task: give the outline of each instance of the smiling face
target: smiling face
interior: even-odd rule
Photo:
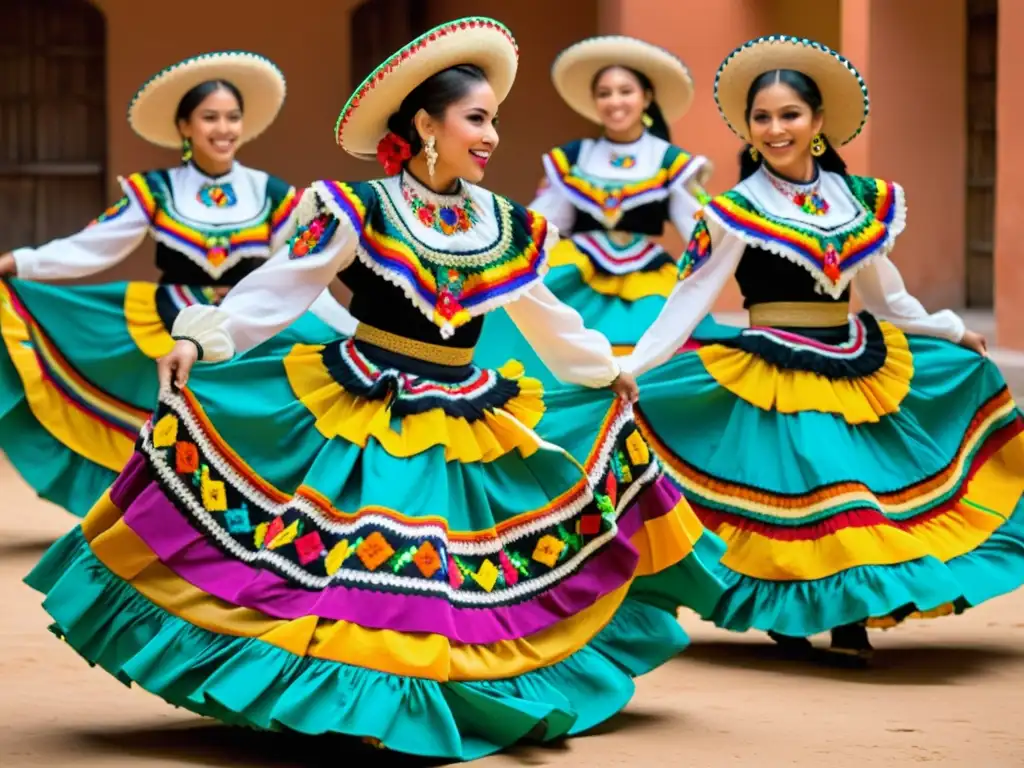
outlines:
[[[607,134],[614,136],[628,136],[643,131],[642,119],[644,112],[650,103],[652,94],[645,89],[634,73],[622,67],[612,66],[600,73],[594,83],[593,96],[598,114]]]
[[[801,180],[813,175],[814,161],[810,151],[811,142],[815,135],[821,132],[823,125],[823,113],[812,109],[791,86],[781,82],[775,82],[761,89],[755,96],[752,102],[748,122],[751,144],[764,158],[769,165],[780,173],[791,178]]]
[[[438,158],[435,170],[435,178],[443,181],[461,179],[477,184],[484,178],[486,165],[499,144],[498,125],[498,101],[490,84],[485,81],[476,81],[470,85],[463,97],[449,104],[440,120],[432,119],[423,110],[418,117],[417,128],[423,138],[433,135]]]
[[[228,89],[221,87],[206,96],[196,107],[188,118],[179,121],[178,127],[182,137],[191,140],[194,159],[198,166],[210,172],[222,172],[230,167],[234,160],[242,132],[242,110],[236,98]]]

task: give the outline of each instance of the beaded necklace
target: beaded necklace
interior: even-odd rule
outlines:
[[[768,171],[765,175],[776,190],[787,197],[806,214],[820,216],[827,214],[830,204],[820,195],[820,178],[809,187],[802,187],[779,179],[773,174]]]
[[[403,197],[420,223],[446,236],[469,231],[479,218],[474,202],[460,181],[460,193],[453,195],[438,195],[427,190],[421,192],[409,177],[403,174],[401,185]]]

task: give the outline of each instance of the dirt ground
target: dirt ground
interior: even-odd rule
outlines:
[[[554,747],[529,747],[478,762],[482,766],[620,766],[690,768],[802,766],[909,766],[928,763],[979,768],[1024,767],[1024,594],[1023,590],[959,617],[924,623],[876,635],[877,661],[871,671],[840,672],[776,660],[763,637],[728,635],[684,616],[694,644],[679,658],[638,681],[638,692],[627,710],[596,733]],[[353,754],[348,742],[266,734],[221,727],[170,707],[139,690],[129,690],[99,670],[92,669],[46,631],[47,620],[37,597],[20,580],[54,538],[72,525],[72,517],[35,499],[0,457],[0,582],[6,595],[0,622],[0,767],[13,768],[212,766],[258,768],[302,768],[379,763],[385,753]]]

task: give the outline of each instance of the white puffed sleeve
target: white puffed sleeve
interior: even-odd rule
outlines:
[[[619,370],[609,341],[599,332],[586,328],[580,315],[561,301],[540,282],[504,308],[525,338],[556,377],[567,382],[597,388],[608,386],[618,377]]]
[[[703,156],[695,156],[690,161],[693,166],[671,185],[669,190],[668,207],[669,219],[685,243],[691,238],[696,222],[696,216],[703,207],[704,203],[709,197],[703,187],[712,172],[712,164]]]
[[[320,210],[308,227],[324,226],[323,233],[309,251],[300,255],[295,245],[304,237],[305,226],[292,243],[280,249],[264,264],[249,274],[234,287],[219,306],[195,305],[186,308],[177,316],[172,331],[172,336],[192,338],[203,347],[203,361],[215,362],[231,358],[234,354],[251,349],[284,329],[310,308],[335,276],[353,262],[358,236],[348,218],[337,218]]]
[[[853,279],[853,286],[866,309],[881,319],[887,320],[907,333],[943,338],[955,343],[960,342],[966,331],[965,323],[957,314],[948,309],[929,314],[917,298],[908,292],[896,265],[886,256],[881,256],[857,272]]]
[[[719,236],[713,234],[711,252],[703,263],[691,274],[676,285],[655,321],[642,336],[631,354],[620,360],[621,368],[636,377],[665,362],[681,347],[699,323],[710,311],[722,289],[735,272],[747,245],[738,237],[724,233]]]
[[[545,178],[534,200],[528,207],[542,215],[561,232],[567,234],[571,233],[576,217],[576,210],[562,190]]]
[[[12,252],[18,277],[33,281],[81,278],[97,273],[118,264],[137,248],[147,234],[150,224],[150,217],[133,195],[126,194],[120,201],[86,228],[69,237],[56,239],[38,248],[19,248]]]

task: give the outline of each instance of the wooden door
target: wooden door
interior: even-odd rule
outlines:
[[[109,203],[105,180],[106,131],[105,64],[105,23],[101,12],[86,0],[0,0],[0,205],[0,253],[22,245],[38,245],[53,238],[75,232],[101,213]]]
[[[995,193],[996,159],[996,103],[998,0],[968,0],[967,81],[967,100],[966,104],[967,134],[966,244],[966,288],[967,302],[970,307],[991,308],[993,304]]]
[[[391,54],[427,30],[426,0],[367,0],[351,14],[351,69],[353,90],[379,65]]]

